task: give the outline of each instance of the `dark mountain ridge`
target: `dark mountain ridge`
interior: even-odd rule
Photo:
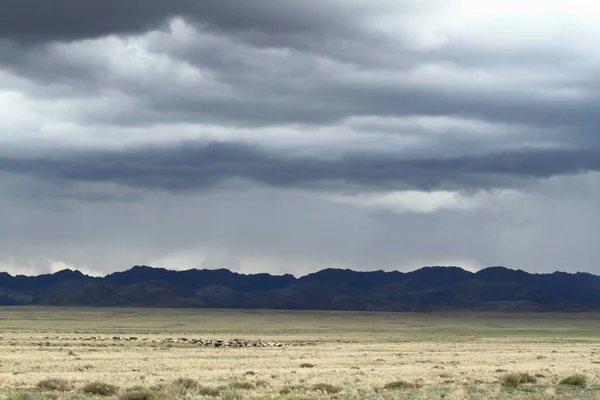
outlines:
[[[225,269],[176,271],[145,266],[136,266],[128,270],[99,277],[88,276],[78,271],[68,270],[36,276],[12,275],[0,272],[0,305],[28,305],[101,306],[246,308],[380,311],[492,310],[575,311],[600,309],[600,276],[584,273],[555,272],[550,274],[534,274],[502,267],[490,267],[474,273],[457,267],[425,267],[411,272],[359,271],[335,269],[326,269],[297,278],[292,275],[242,274]]]

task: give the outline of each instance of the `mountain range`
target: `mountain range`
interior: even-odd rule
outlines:
[[[583,311],[600,309],[600,277],[592,274],[556,272],[549,274],[534,274],[502,267],[489,267],[474,273],[457,267],[426,267],[410,272],[359,271],[335,269],[326,269],[298,278],[291,275],[252,274],[248,275],[236,273],[226,269],[176,271],[145,266],[136,266],[128,270],[99,277],[88,276],[78,271],[64,270],[51,274],[28,276],[0,273],[0,305],[41,305],[127,307],[177,307],[267,309],[386,311],[407,311],[420,312],[450,310],[547,311]]]

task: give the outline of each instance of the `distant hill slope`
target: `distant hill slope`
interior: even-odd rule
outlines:
[[[298,278],[291,275],[278,276],[267,274],[243,275],[224,269],[175,271],[144,266],[136,266],[129,270],[115,273],[100,278],[87,276],[78,271],[64,270],[56,273],[36,276],[13,276],[0,272],[0,305],[122,306],[293,309],[379,311],[495,310],[514,311],[578,311],[600,309],[600,276],[585,273],[571,273],[534,274],[502,267],[490,267],[474,273],[455,267],[426,267],[408,273],[378,271],[368,272],[334,269],[327,269]]]

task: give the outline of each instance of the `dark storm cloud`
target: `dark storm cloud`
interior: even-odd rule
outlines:
[[[597,111],[600,106],[600,97],[553,101],[531,93],[504,92],[492,96],[488,93],[457,93],[453,91],[445,93],[433,88],[371,84],[358,88],[352,83],[344,84],[333,82],[325,82],[322,86],[295,91],[291,88],[297,95],[292,102],[289,97],[261,96],[260,89],[255,88],[254,97],[250,102],[251,95],[233,99],[212,99],[199,95],[185,96],[166,93],[162,97],[157,92],[145,99],[145,111],[160,111],[162,116],[173,121],[199,121],[216,120],[220,122],[237,121],[242,124],[261,125],[294,123],[315,124],[329,124],[353,115],[375,115],[385,117],[405,117],[413,115],[436,116],[441,115],[503,123],[520,123],[532,126],[547,127],[600,124],[600,116]],[[122,123],[143,124],[145,120],[154,122],[151,115],[142,113],[138,115],[124,115],[118,120]],[[280,93],[284,92],[287,85],[282,82]]]
[[[433,159],[421,158],[413,160],[387,156],[353,153],[336,160],[328,160],[281,156],[251,146],[214,143],[205,146],[191,145],[168,148],[96,153],[76,154],[56,159],[30,159],[0,158],[0,172],[26,175],[57,182],[111,183],[137,188],[178,192],[211,188],[220,183],[235,178],[252,181],[274,187],[293,187],[318,188],[323,183],[335,183],[380,190],[409,189],[428,190],[476,190],[518,186],[526,180],[600,170],[600,149],[519,151],[476,157],[437,158]]]
[[[531,73],[526,66],[541,67],[536,55],[544,55],[544,60],[559,60],[558,51],[542,47],[529,56],[522,50],[507,54],[472,48],[471,42],[456,40],[424,52],[410,50],[409,43],[402,40],[393,43],[380,34],[376,41],[364,18],[379,7],[353,1],[303,2],[188,0],[71,1],[8,0],[0,17],[0,36],[8,40],[0,41],[0,66],[36,83],[30,87],[32,97],[93,99],[111,90],[131,100],[127,107],[84,107],[67,116],[86,126],[128,127],[179,124],[213,124],[228,128],[303,124],[307,140],[318,135],[311,129],[325,126],[338,129],[337,140],[343,148],[348,119],[361,116],[391,118],[438,116],[483,122],[496,133],[484,131],[463,135],[460,125],[431,140],[431,131],[389,127],[374,131],[391,136],[412,135],[433,145],[424,146],[410,159],[400,144],[386,155],[360,152],[360,144],[342,149],[338,161],[285,156],[239,143],[221,144],[145,149],[108,153],[94,152],[25,160],[13,158],[0,159],[0,170],[46,176],[50,179],[87,182],[112,182],[134,187],[179,190],[211,187],[230,178],[242,178],[277,187],[292,186],[312,187],[321,182],[336,181],[382,189],[445,189],[462,190],[519,185],[526,178],[542,178],[597,169],[599,110],[598,75],[581,69],[572,51],[570,63],[560,63],[557,70],[539,68],[540,76]],[[106,35],[140,34],[135,43],[144,57],[128,59],[127,43]],[[420,12],[418,7],[407,2],[393,5],[394,12]],[[167,20],[180,15],[199,25],[175,26]],[[51,42],[99,38],[100,42],[62,44]],[[553,150],[529,150],[536,141]],[[263,39],[283,47],[260,48]],[[512,65],[515,79],[506,79],[500,72],[509,72]],[[365,136],[374,132],[368,126],[359,129]],[[168,63],[161,71],[152,68],[161,62]],[[429,65],[424,75],[420,65]],[[115,52],[123,57],[109,59]],[[144,34],[160,27],[163,31]]]
[[[125,1],[113,0],[100,1],[94,0],[85,2],[70,0],[42,1],[35,0],[4,0],[3,5],[3,11],[0,15],[0,35],[5,38],[21,41],[42,42],[56,40],[75,40],[99,37],[112,34],[129,34],[143,32],[154,29],[162,24],[167,18],[175,16],[187,9],[187,11],[194,8],[194,3],[199,5],[205,2],[177,0],[171,2],[138,0]]]
[[[55,0],[51,1],[29,0],[4,0],[0,17],[0,36],[21,41],[77,40],[115,34],[130,34],[144,32],[159,27],[170,18],[182,16],[192,21],[206,24],[217,30],[223,30],[264,32],[271,35],[313,32],[348,33],[353,20],[370,8],[352,1],[334,1],[326,2],[310,0],[301,3],[288,1],[275,2],[268,0],[201,0],[173,0],[169,1],[155,0],[92,0],[83,2],[75,0]]]

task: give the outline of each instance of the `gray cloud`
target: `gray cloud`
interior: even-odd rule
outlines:
[[[599,191],[593,190],[588,197],[564,197],[563,192],[549,185],[545,196],[488,197],[482,209],[461,211],[441,210],[429,213],[400,213],[368,210],[357,206],[332,203],[303,192],[266,189],[224,190],[201,194],[195,193],[173,196],[162,193],[151,193],[142,201],[116,203],[60,202],[65,208],[59,211],[26,203],[10,201],[1,184],[0,215],[4,222],[0,227],[0,263],[10,257],[23,268],[31,264],[38,270],[46,270],[51,261],[62,261],[68,264],[106,272],[127,268],[138,263],[177,268],[201,267],[206,259],[222,259],[222,263],[211,267],[230,267],[247,272],[263,271],[305,273],[326,267],[347,267],[361,269],[389,269],[411,270],[422,265],[455,264],[470,268],[480,268],[487,265],[502,264],[537,272],[549,272],[559,269],[598,272],[597,225],[600,221],[595,199]],[[581,178],[566,178],[566,183],[581,186]],[[597,181],[597,175],[584,180]]]
[[[184,191],[208,189],[228,180],[235,179],[248,180],[274,187],[291,187],[318,188],[321,183],[336,183],[378,190],[483,190],[523,185],[524,181],[600,170],[600,149],[571,149],[517,151],[472,157],[464,157],[404,159],[376,154],[349,154],[339,159],[315,159],[274,154],[259,148],[241,144],[211,143],[204,145],[190,143],[169,148],[143,149],[115,152],[71,154],[58,159],[0,158],[0,172],[30,175],[47,181],[100,182],[151,190]]]
[[[148,125],[167,122],[208,122],[249,126],[288,124],[328,125],[355,115],[394,117],[421,115],[436,116],[440,115],[550,128],[564,125],[567,134],[578,135],[580,130],[600,124],[597,110],[600,99],[600,80],[596,72],[577,65],[585,65],[581,55],[572,53],[569,63],[558,64],[555,68],[540,65],[538,54],[508,53],[502,60],[489,55],[490,51],[470,49],[467,43],[451,43],[425,52],[410,50],[409,43],[375,40],[360,29],[347,39],[333,35],[330,47],[317,40],[304,48],[295,47],[293,38],[284,38],[282,43],[265,48],[243,40],[258,30],[269,30],[269,25],[258,20],[263,2],[250,2],[254,5],[244,17],[255,27],[239,33],[224,31],[229,22],[213,17],[224,29],[213,34],[203,26],[196,30],[180,23],[130,43],[126,40],[107,39],[98,55],[90,51],[94,44],[40,44],[32,48],[9,42],[0,45],[0,64],[20,75],[36,81],[36,95],[43,96],[50,91],[61,92],[61,85],[82,95],[96,96],[109,90],[125,93],[137,102],[133,107],[93,116],[95,123],[127,125]],[[130,73],[128,63],[142,63],[162,65],[154,79]],[[565,59],[565,53],[548,47],[540,51],[547,63]],[[213,11],[198,14],[210,19],[214,13],[236,13],[210,1],[205,6]],[[320,30],[315,27],[299,23],[290,25],[289,32],[296,26],[309,36]],[[310,18],[282,7],[280,13],[318,24]],[[150,3],[147,13],[167,14],[163,5],[154,7]],[[126,26],[137,26],[128,20]]]

